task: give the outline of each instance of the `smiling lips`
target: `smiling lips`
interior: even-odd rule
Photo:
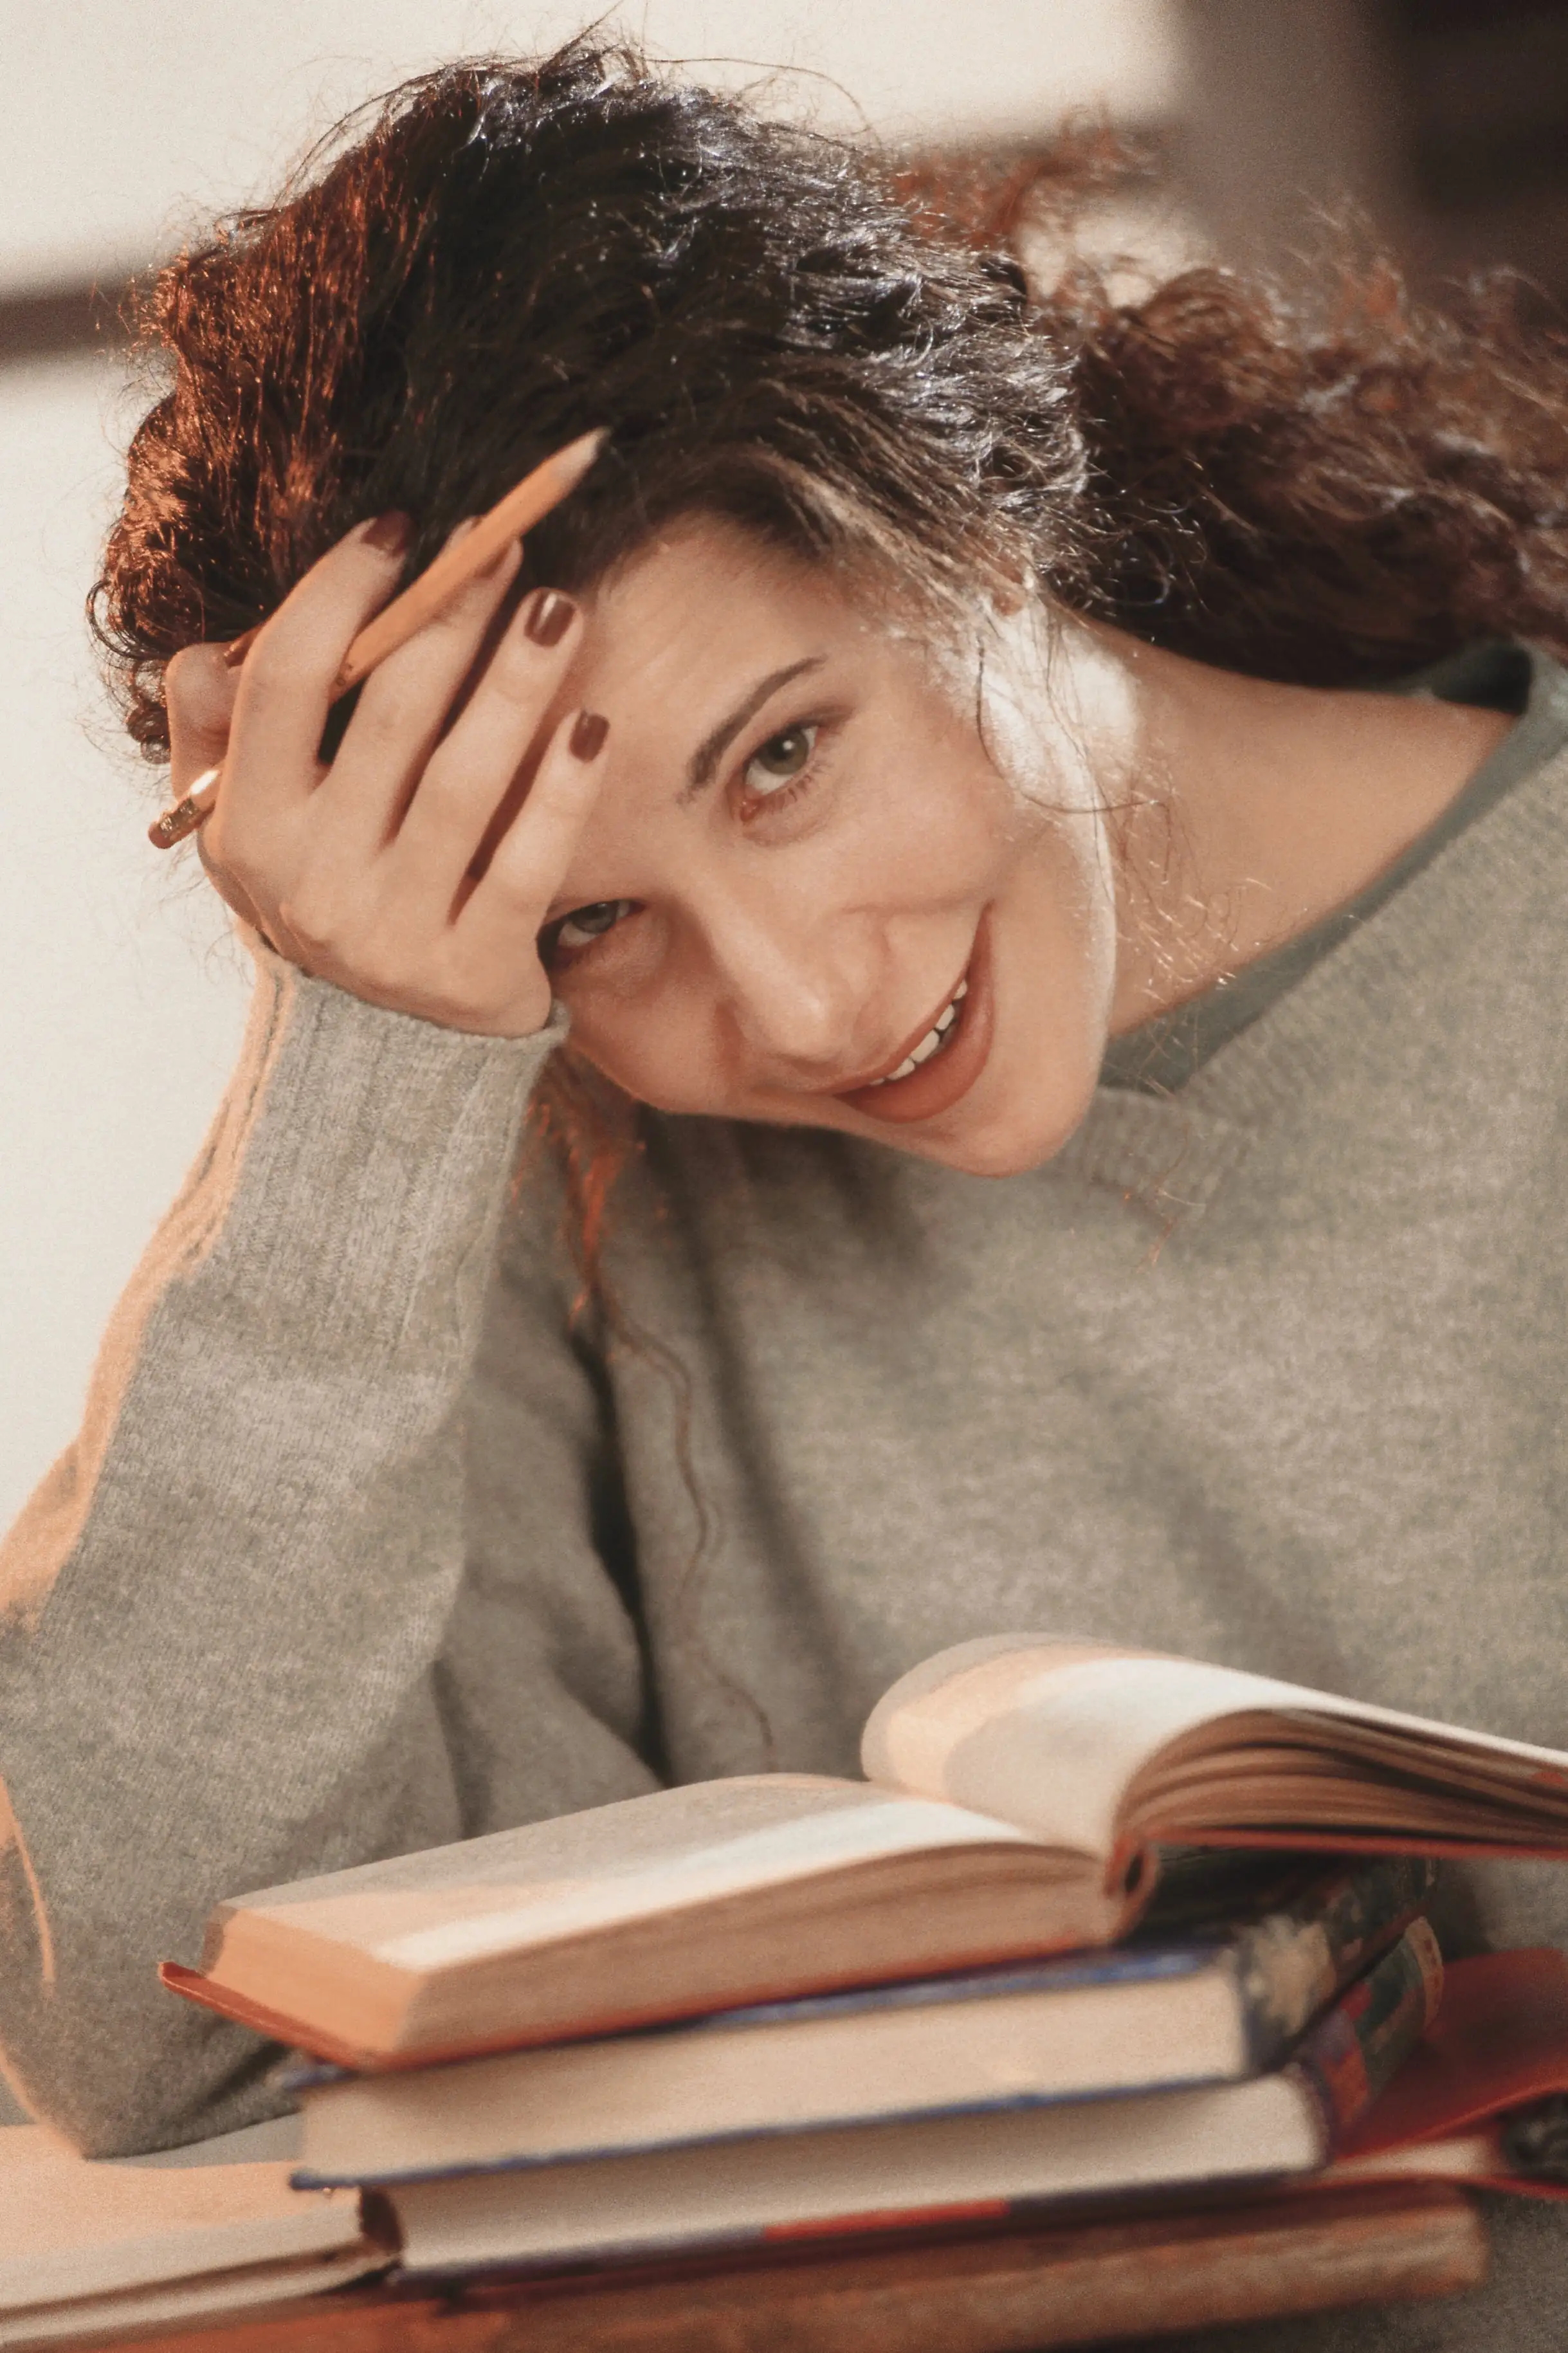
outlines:
[[[959,1016],[959,1008],[967,992],[968,984],[966,978],[961,982],[942,1014],[893,1071],[867,1083],[879,1087],[906,1079],[942,1049]]]
[[[839,1093],[837,1099],[869,1117],[890,1124],[906,1124],[931,1118],[953,1106],[973,1085],[989,1055],[994,1024],[994,1004],[990,982],[988,925],[983,918],[969,966],[945,1008],[881,1077]]]

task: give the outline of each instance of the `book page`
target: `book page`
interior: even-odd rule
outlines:
[[[871,1779],[999,1816],[1045,1841],[1109,1861],[1127,1831],[1126,1799],[1135,1781],[1147,1785],[1162,1754],[1213,1725],[1215,1769],[1205,1772],[1188,1747],[1183,1777],[1192,1790],[1218,1777],[1225,1720],[1243,1718],[1237,1734],[1250,1744],[1272,1723],[1282,1741],[1275,1760],[1296,1754],[1303,1783],[1314,1774],[1354,1784],[1358,1761],[1387,1788],[1391,1766],[1501,1808],[1518,1808],[1521,1824],[1563,1820],[1568,1794],[1568,1755],[1440,1724],[1234,1669],[1043,1635],[1020,1634],[957,1646],[904,1676],[879,1703],[866,1726],[861,1757]],[[1247,1821],[1246,1780],[1231,1774],[1230,1820]],[[1334,1777],[1310,1757],[1313,1742],[1337,1757]],[[1319,1819],[1305,1788],[1299,1810],[1304,1819]],[[1194,1819],[1219,1829],[1212,1803]],[[1166,1835],[1184,1819],[1173,1798]],[[1321,1819],[1336,1820],[1331,1802],[1324,1802]]]
[[[358,2200],[351,2192],[294,2190],[287,2161],[152,2169],[84,2158],[58,2147],[51,2135],[8,2157],[0,2176],[0,2312],[310,2254],[325,2254],[359,2242]]]
[[[1127,1785],[1173,1734],[1226,1709],[1205,1684],[1210,1674],[1234,1681],[1230,1673],[1095,1643],[1020,1633],[957,1646],[913,1670],[883,1695],[868,1721],[862,1742],[862,1764],[871,1780],[995,1814],[1046,1842],[1105,1862],[1115,1848],[1119,1806]]]
[[[328,2253],[262,2263],[161,2284],[16,2308],[10,2314],[0,2308],[0,2348],[28,2348],[64,2339],[68,2353],[83,2339],[165,2325],[171,2327],[207,2315],[225,2316],[267,2304],[323,2295],[387,2270],[393,2260],[385,2250],[363,2240]]]

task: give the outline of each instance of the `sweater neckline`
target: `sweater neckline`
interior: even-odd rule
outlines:
[[[1295,937],[1228,975],[1210,989],[1110,1042],[1101,1070],[1100,1084],[1162,1097],[1177,1092],[1230,1039],[1240,1035],[1409,883],[1423,868],[1568,744],[1568,672],[1543,651],[1510,640],[1473,647],[1385,690],[1517,713],[1516,723],[1477,769],[1447,808],[1379,874],[1349,899]]]
[[[1568,670],[1537,649],[1509,649],[1529,663],[1529,699],[1521,720],[1481,766],[1452,807],[1371,887],[1310,934],[1317,951],[1295,963],[1251,1018],[1221,1035],[1178,1087],[1149,1088],[1101,1082],[1078,1130],[1047,1168],[1118,1194],[1163,1237],[1201,1217],[1275,1119],[1330,1082],[1382,999],[1401,1011],[1432,988],[1431,926],[1458,919],[1444,904],[1453,890],[1506,891],[1518,871],[1509,852],[1534,859],[1533,836],[1542,824],[1559,830],[1557,768],[1568,745]]]

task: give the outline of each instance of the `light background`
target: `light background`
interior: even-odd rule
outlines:
[[[590,19],[592,5],[505,5],[500,0],[59,0],[8,13],[0,134],[0,269],[12,281],[135,266],[214,208],[271,191],[280,165],[357,100],[458,53],[547,48]],[[816,106],[834,123],[853,123],[858,108],[882,130],[1031,134],[1067,106],[1109,100],[1119,116],[1163,116],[1171,100],[1179,51],[1165,0],[642,0],[603,16],[670,58],[700,61],[704,77],[734,83],[771,66],[803,69],[792,103]]]
[[[0,1527],[73,1432],[98,1335],[109,1308],[195,1152],[231,1062],[243,1014],[247,976],[194,863],[157,857],[143,831],[162,796],[121,741],[96,671],[81,614],[136,406],[117,362],[102,356],[0,368]],[[435,0],[63,0],[26,9],[12,0],[0,78],[0,296],[96,275],[109,287],[199,230],[211,213],[268,193],[284,167],[350,105],[444,58],[489,49],[538,50],[583,21],[574,8]],[[776,104],[828,121],[948,140],[1039,134],[1075,106],[1099,107],[1121,122],[1161,121],[1172,111],[1179,64],[1171,0],[652,0],[617,12],[627,30],[721,79],[754,80],[759,64],[796,69],[776,87]]]

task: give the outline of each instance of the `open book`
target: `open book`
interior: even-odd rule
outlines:
[[[199,1970],[165,1963],[164,1980],[191,1998],[319,2056],[357,2068],[400,2066],[591,2034],[842,1984],[875,1982],[1115,1940],[1131,1928],[1155,1892],[1162,1847],[1194,1846],[1546,1855],[1568,1852],[1568,1755],[1422,1720],[1234,1670],[1053,1637],[1016,1635],[958,1645],[900,1679],[872,1711],[861,1746],[868,1783],[775,1774],[693,1785],[233,1899],[214,1912]]]
[[[0,2349],[82,2338],[318,2294],[387,2267],[390,2257],[362,2232],[358,2198],[351,2191],[302,2192],[290,2187],[287,2159],[227,2162],[223,2140],[173,2153],[188,2164],[84,2160],[44,2126],[0,2128]]]

